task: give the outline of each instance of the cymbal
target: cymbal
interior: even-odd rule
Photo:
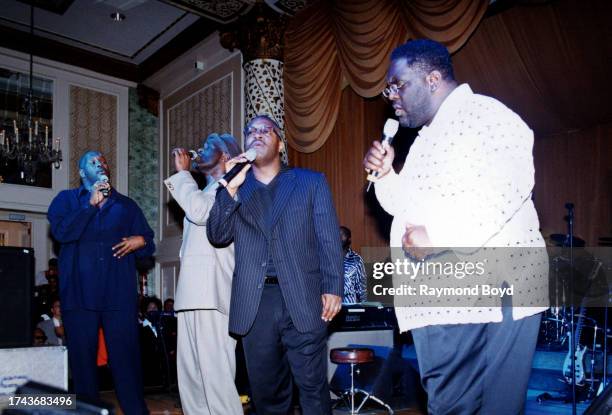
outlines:
[[[570,241],[569,235],[563,234],[551,234],[549,237],[550,241],[556,246],[563,247],[569,247]],[[574,236],[572,239],[573,245],[575,247],[585,247],[585,241],[578,237]]]

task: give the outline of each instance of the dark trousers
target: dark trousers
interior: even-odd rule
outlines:
[[[302,413],[308,415],[331,414],[330,397],[327,379],[327,330],[323,328],[313,332],[301,333],[294,327],[284,302],[278,285],[265,285],[256,318],[252,328],[242,341],[244,348],[248,374],[257,415],[286,415],[291,407],[293,383],[292,374],[299,390]]]
[[[428,413],[437,415],[464,414],[477,414],[514,415],[523,413],[528,382],[540,324],[541,314],[513,321],[509,309],[504,311],[504,320],[500,323],[449,325],[431,326],[412,330],[422,382],[428,396]]]
[[[79,395],[96,399],[98,395],[97,364],[98,328],[103,327],[109,363],[119,404],[126,415],[135,415],[148,414],[143,395],[143,389],[138,326],[137,317],[135,311],[101,311],[79,310],[64,310],[61,315],[65,326],[69,360],[74,384],[74,392]]]

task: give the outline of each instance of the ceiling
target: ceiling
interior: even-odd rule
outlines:
[[[280,14],[293,15],[317,0],[0,0],[0,47],[31,53],[35,56],[70,64],[139,83],[197,44],[215,31],[232,22],[248,12],[256,2],[263,2]],[[548,1],[544,0],[491,0],[489,12],[493,13],[511,6],[518,1]],[[30,11],[34,3],[34,42],[30,34]],[[123,20],[115,21],[111,16],[115,12],[124,16]]]
[[[128,62],[138,64],[142,62],[161,47],[196,21],[198,16],[157,0],[74,0],[62,14],[34,7],[34,34],[72,46]],[[0,20],[1,25],[29,33],[30,17],[30,5],[16,0],[2,0],[3,4]],[[110,15],[116,12],[126,15],[124,21],[114,21]]]
[[[28,52],[32,49],[35,55],[68,63],[138,82],[144,79],[224,25],[230,23],[251,9],[257,0],[0,0],[0,46]],[[313,0],[266,0],[267,4],[277,12],[293,15]],[[34,5],[34,44],[30,36],[30,14],[32,1]],[[115,12],[124,16],[123,20],[115,21],[111,16]]]

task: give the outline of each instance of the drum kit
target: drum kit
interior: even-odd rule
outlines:
[[[608,361],[609,346],[612,342],[612,330],[608,328],[608,307],[610,300],[609,280],[612,273],[609,248],[585,248],[585,241],[573,235],[573,205],[568,203],[566,207],[568,211],[568,234],[550,234],[549,243],[554,248],[549,248],[550,268],[550,296],[551,306],[543,315],[538,342],[540,349],[567,352],[563,364],[558,370],[563,374],[559,378],[568,385],[565,402],[572,402],[575,409],[576,400],[589,400],[600,394],[607,384]]]

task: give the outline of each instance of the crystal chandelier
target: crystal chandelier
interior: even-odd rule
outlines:
[[[60,149],[60,139],[53,140],[49,135],[49,124],[44,125],[37,120],[35,114],[38,102],[33,93],[33,56],[32,47],[34,40],[34,6],[32,1],[30,9],[30,44],[29,67],[29,86],[28,93],[23,106],[28,117],[24,120],[18,118],[12,120],[12,128],[0,131],[0,163],[7,167],[10,162],[15,161],[22,181],[29,184],[34,184],[36,180],[36,172],[41,165],[52,164],[56,169],[60,168],[62,160],[62,153]]]

